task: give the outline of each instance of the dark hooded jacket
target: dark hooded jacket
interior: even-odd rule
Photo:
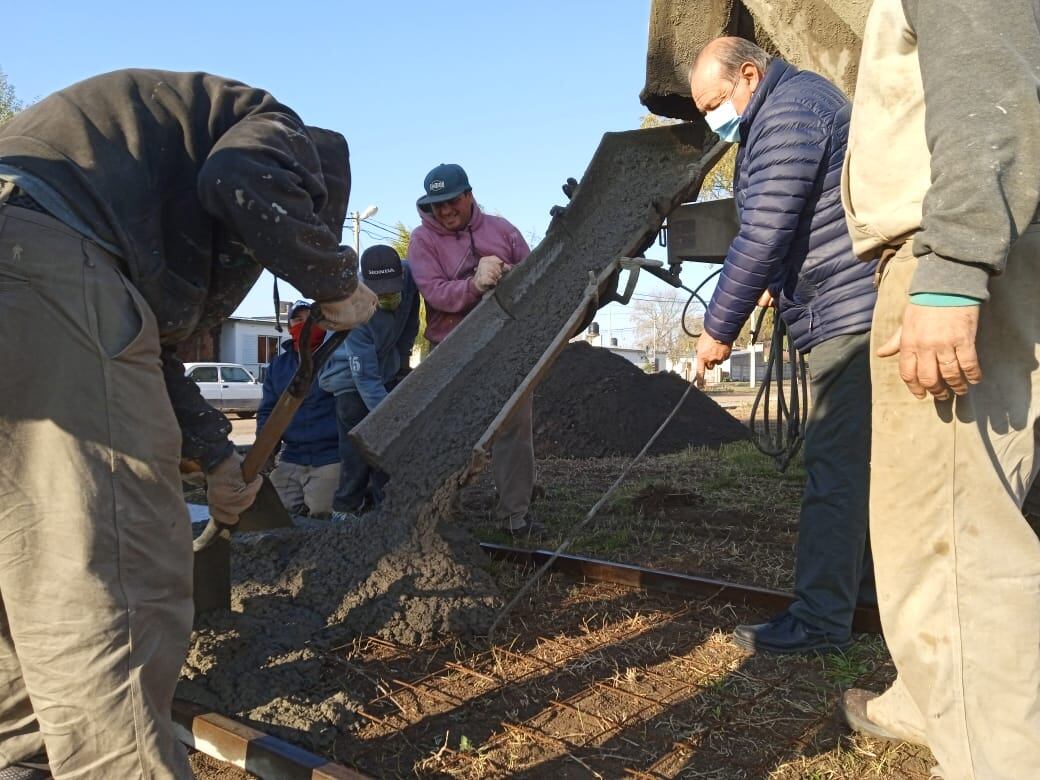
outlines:
[[[211,468],[230,452],[228,421],[203,401],[174,354],[175,345],[198,329],[213,326],[232,314],[265,267],[316,301],[342,299],[356,288],[356,272],[338,245],[350,187],[348,147],[340,134],[305,126],[297,115],[267,92],[211,74],[131,69],[96,76],[54,93],[0,126],[0,163],[21,169],[56,190],[99,240],[118,249],[126,273],[147,300],[157,317],[163,348],[163,368],[170,396],[184,435],[183,455]]]
[[[773,59],[742,115],[740,125],[740,146],[736,161],[735,198],[740,220],[739,232],[729,248],[721,276],[706,313],[703,327],[712,337],[724,343],[733,343],[763,290],[769,288],[780,303],[781,314],[796,347],[804,353],[827,338],[868,332],[876,296],[871,265],[860,262],[853,253],[841,201],[840,181],[846,146],[851,108],[842,92],[821,76]]]

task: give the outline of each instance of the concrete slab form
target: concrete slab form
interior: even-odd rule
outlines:
[[[791,593],[705,577],[592,558],[571,554],[561,554],[553,560],[551,570],[594,582],[605,582],[639,589],[660,591],[691,599],[710,598],[730,603],[760,608],[779,613],[788,608],[797,598]],[[506,561],[534,570],[553,557],[552,551],[524,549],[489,543],[481,543],[482,550],[492,559]],[[880,634],[882,629],[877,606],[860,604],[855,609],[852,628],[854,632]]]
[[[188,702],[177,699],[173,705],[174,730],[180,742],[211,757],[249,772],[262,780],[370,780],[369,776],[321,757],[241,723]]]

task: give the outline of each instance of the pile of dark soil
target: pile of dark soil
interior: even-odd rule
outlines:
[[[674,373],[647,374],[624,358],[605,349],[593,347],[583,342],[575,342],[568,345],[536,391],[534,422],[535,448],[538,457],[587,458],[637,454],[675,405],[687,388],[687,382]],[[750,432],[732,416],[699,390],[693,389],[683,406],[652,448],[651,455],[675,452],[690,447],[718,447],[725,443],[749,439]]]

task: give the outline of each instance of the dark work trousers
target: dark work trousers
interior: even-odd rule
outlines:
[[[837,336],[814,346],[807,358],[813,400],[806,426],[804,457],[807,479],[800,516],[795,569],[795,600],[790,613],[840,641],[849,637],[857,599],[867,604],[877,604],[868,534],[868,516],[871,425],[871,393],[869,351],[869,332],[861,334]]]
[[[341,466],[339,485],[333,501],[333,511],[357,512],[368,506],[377,505],[382,501],[383,489],[389,478],[386,474],[369,466],[348,435],[351,429],[364,419],[369,411],[358,392],[347,391],[336,396],[336,408]]]

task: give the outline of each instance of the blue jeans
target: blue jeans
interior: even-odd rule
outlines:
[[[384,487],[388,480],[386,473],[370,467],[348,436],[350,430],[363,420],[369,411],[359,393],[347,391],[336,396],[336,411],[339,439],[339,451],[341,463],[339,483],[332,505],[334,511],[349,512],[358,512],[367,507],[378,505],[382,500]]]

